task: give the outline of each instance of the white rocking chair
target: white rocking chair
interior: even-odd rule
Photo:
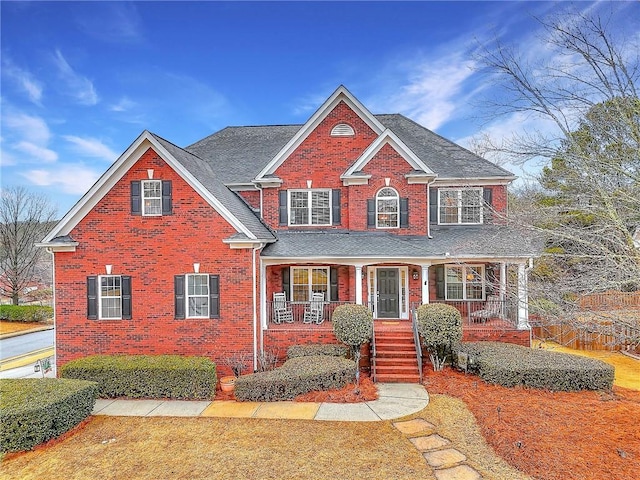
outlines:
[[[501,311],[502,303],[497,296],[488,296],[485,304],[485,308],[471,313],[470,317],[479,321],[483,323],[492,318],[504,318]]]
[[[286,297],[285,293],[273,293],[273,322],[277,324],[286,323],[293,323],[293,313],[291,309],[287,304]]]
[[[324,319],[324,293],[313,293],[309,308],[305,310],[303,318],[303,323],[314,323],[319,324],[323,323]]]

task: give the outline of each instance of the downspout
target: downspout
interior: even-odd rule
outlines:
[[[257,310],[257,295],[256,290],[257,290],[256,267],[256,252],[264,247],[264,243],[261,243],[257,247],[252,248],[252,282],[253,312],[253,367],[254,373],[257,369],[257,354],[258,342],[256,330],[257,330],[257,323],[258,319]]]
[[[53,310],[54,332],[54,339],[53,343],[54,351],[54,355],[55,361],[54,361],[56,376],[57,378],[57,359],[57,325],[56,302],[56,287],[55,264],[55,255],[50,246],[45,249],[51,255],[52,261],[52,304]]]

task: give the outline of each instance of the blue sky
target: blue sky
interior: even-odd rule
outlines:
[[[525,120],[512,118],[482,119],[477,106],[493,87],[474,67],[473,51],[496,36],[526,48],[531,59],[546,54],[539,40],[540,28],[532,16],[543,16],[570,4],[543,2],[139,2],[1,2],[1,185],[21,185],[48,196],[63,215],[145,128],[183,147],[229,125],[302,124],[339,85],[343,84],[374,113],[400,113],[465,146],[472,136],[485,132],[500,138],[528,125]],[[616,28],[637,35],[640,3],[614,3]],[[574,5],[580,9],[612,9],[612,4],[583,2]]]

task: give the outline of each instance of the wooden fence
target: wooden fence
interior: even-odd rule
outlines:
[[[614,310],[640,309],[640,291],[632,292],[624,292],[611,291],[607,292],[585,295],[579,298],[578,303],[580,310],[591,311]]]

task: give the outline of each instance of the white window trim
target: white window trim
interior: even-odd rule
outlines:
[[[486,293],[485,294],[486,286],[486,276],[485,265],[481,264],[466,264],[464,265],[445,265],[444,278],[444,286],[445,300],[450,301],[485,301]],[[469,268],[480,269],[480,273],[482,282],[482,298],[476,299],[475,298],[469,299],[467,297],[467,269]],[[447,270],[451,268],[462,268],[462,288],[463,298],[449,298],[448,291]]]
[[[289,297],[293,302],[294,294],[294,270],[307,270],[307,274],[308,298],[307,302],[310,301],[313,291],[312,287],[313,273],[313,269],[321,270],[325,270],[327,279],[325,301],[328,301],[331,293],[331,288],[330,267],[321,265],[313,265],[309,266],[290,266],[290,288]]]
[[[98,289],[98,320],[117,320],[122,319],[122,275],[99,275],[98,278],[97,291]],[[109,296],[103,297],[102,292],[102,279],[107,278],[116,278],[120,278],[120,293],[119,297]],[[102,303],[103,299],[113,299],[115,298],[119,298],[120,304],[120,316],[108,317],[103,316],[103,305]]]
[[[397,190],[391,187],[383,187],[376,193],[375,202],[375,209],[376,229],[400,229],[400,198],[399,194]],[[379,197],[380,192],[386,189],[389,189],[395,191],[396,211],[397,225],[388,227],[384,226],[379,226],[378,222],[379,214],[379,200],[383,199],[388,200],[395,199],[392,197]]]
[[[476,225],[483,224],[483,202],[484,204],[483,195],[483,187],[460,187],[458,188],[438,188],[438,203],[437,212],[439,225]],[[480,222],[468,222],[462,223],[462,192],[471,190],[480,191]],[[458,222],[445,222],[441,221],[441,191],[455,191],[458,195]]]
[[[210,299],[211,292],[210,291],[210,283],[209,274],[197,273],[193,273],[189,274],[185,274],[185,288],[184,292],[185,296],[185,319],[195,319],[210,318],[210,312],[211,308]],[[189,278],[197,276],[202,276],[206,277],[206,281],[207,295],[189,295]],[[189,298],[202,298],[206,298],[207,304],[207,315],[190,315],[189,302]]]
[[[153,179],[149,180],[141,180],[141,216],[162,216],[162,180]],[[160,185],[160,197],[148,197],[148,199],[159,199],[160,205],[160,213],[145,213],[145,185],[150,183],[156,183]]]
[[[332,212],[333,214],[332,197],[332,189],[293,189],[291,190],[287,190],[287,206],[288,226],[331,226],[333,223]],[[308,216],[309,222],[305,224],[299,223],[291,223],[292,218],[291,211],[291,192],[307,192],[308,198]],[[329,219],[328,223],[317,224],[311,223],[313,210],[312,197],[313,192],[329,192]]]

